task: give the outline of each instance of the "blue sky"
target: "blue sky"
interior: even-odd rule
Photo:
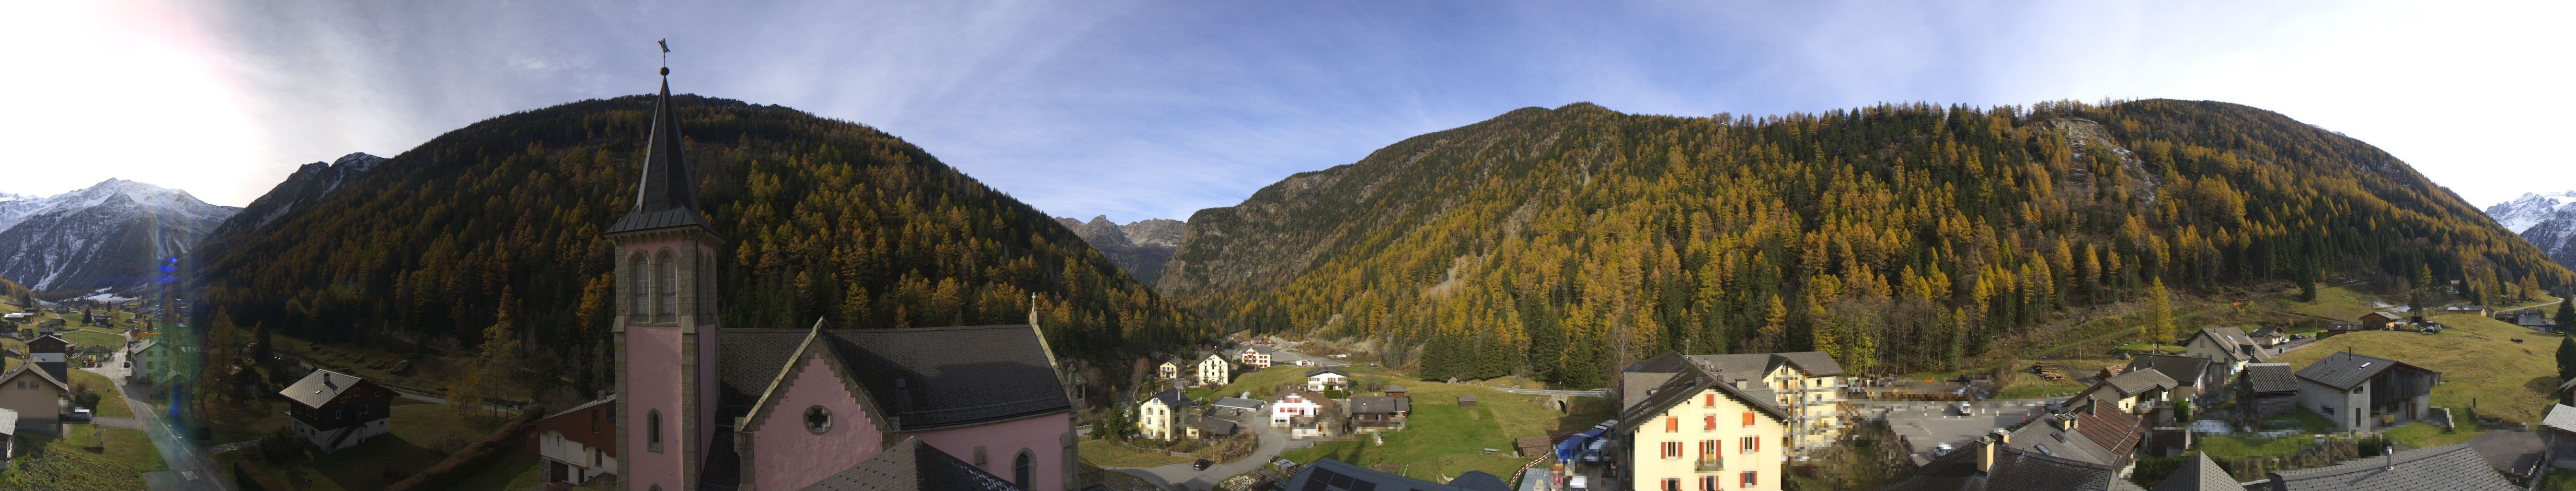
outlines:
[[[1053,215],[1137,220],[1229,205],[1286,175],[1347,163],[1408,136],[1474,123],[1515,108],[1588,101],[1628,113],[1759,115],[1913,101],[1986,106],[2047,100],[2164,97],[2223,100],[2263,107],[2380,145],[2481,207],[2524,192],[2576,189],[2576,164],[2553,146],[2576,128],[2564,90],[2571,48],[2566,4],[2157,2],[1261,2],[746,2],[376,2],[112,0],[68,5],[24,1],[0,8],[0,42],[26,52],[0,92],[50,95],[25,102],[16,121],[0,123],[0,166],[22,178],[0,182],[0,192],[52,195],[116,176],[185,189],[216,204],[244,205],[301,164],[359,151],[391,157],[449,129],[509,112],[652,90],[658,37],[671,39],[674,90],[786,106],[878,127],[925,148],[948,163]]]

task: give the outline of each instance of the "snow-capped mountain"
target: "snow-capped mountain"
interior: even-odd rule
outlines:
[[[120,179],[111,179],[88,188],[43,198],[16,196],[0,202],[0,275],[36,290],[131,288],[150,283],[159,273],[160,259],[183,253],[241,208],[208,204],[183,191]]]
[[[389,160],[361,152],[343,156],[330,163],[316,162],[305,164],[271,190],[242,208],[241,212],[214,229],[215,234],[222,235],[257,229],[266,226],[291,211],[314,203],[361,173]]]
[[[2576,204],[2576,190],[2551,193],[2526,193],[2516,199],[2488,207],[2484,213],[2509,230],[2521,233]]]

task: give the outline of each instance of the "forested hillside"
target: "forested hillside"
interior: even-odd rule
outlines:
[[[1491,377],[1518,371],[1567,386],[1598,387],[1613,366],[1666,350],[1700,353],[1819,349],[1861,374],[1952,369],[1999,337],[2022,333],[2085,307],[2134,302],[2161,284],[2178,293],[2214,294],[2254,286],[2284,287],[2339,276],[2408,282],[2466,279],[2472,298],[2530,284],[2563,285],[2570,273],[2398,160],[2364,143],[2259,109],[2215,102],[2148,100],[2097,106],[2067,102],[1992,109],[1900,104],[1771,117],[1676,117],[1622,114],[1589,104],[1516,110],[1488,121],[1397,142],[1353,164],[1291,176],[1235,206],[1198,211],[1157,285],[1166,295],[1233,326],[1421,346],[1424,376]]]
[[[611,244],[599,232],[631,207],[653,101],[642,96],[585,101],[498,117],[447,133],[354,177],[310,205],[284,211],[267,225],[211,238],[196,261],[204,303],[192,311],[215,339],[230,339],[226,324],[318,340],[426,347],[475,345],[503,311],[538,358],[594,368],[611,321]],[[723,238],[720,284],[725,327],[803,328],[824,317],[838,327],[901,327],[1024,323],[1034,292],[1053,346],[1068,357],[1106,358],[1166,347],[1204,336],[1207,326],[1122,275],[1070,231],[1028,206],[951,169],[923,150],[875,129],[779,107],[681,95],[675,99],[707,217]],[[214,322],[204,317],[225,314],[234,322]]]

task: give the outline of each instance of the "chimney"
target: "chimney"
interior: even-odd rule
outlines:
[[[1979,473],[1986,473],[1990,472],[1994,464],[1996,448],[2009,443],[2010,433],[2001,429],[1997,429],[1988,434],[1983,440],[1977,462],[1977,469]]]

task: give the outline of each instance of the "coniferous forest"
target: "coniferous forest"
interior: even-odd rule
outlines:
[[[1478,124],[1406,139],[1352,164],[1296,175],[1259,191],[1239,206],[1199,211],[1157,283],[1162,292],[1229,327],[1419,346],[1424,377],[1482,378],[1518,373],[1570,387],[1601,387],[1616,366],[1667,350],[1700,353],[1822,350],[1856,373],[1903,373],[1956,369],[2003,337],[2025,333],[2082,308],[2168,301],[2164,296],[2285,288],[2342,278],[2421,284],[2462,279],[2470,299],[2533,285],[2566,285],[2571,273],[2403,163],[2367,144],[2260,109],[2215,102],[2147,100],[2096,105],[2068,102],[1990,108],[1905,104],[1769,117],[1629,115],[1586,104],[1517,110]]]
[[[502,116],[447,133],[368,171],[309,208],[290,211],[270,225],[207,239],[194,260],[202,301],[192,312],[212,346],[228,346],[260,329],[316,341],[430,347],[483,345],[488,328],[500,324],[546,366],[600,370],[612,313],[612,246],[599,233],[631,207],[653,103],[645,96],[579,102]],[[675,95],[704,210],[726,243],[720,252],[732,258],[719,267],[724,327],[805,328],[820,317],[843,329],[1025,323],[1033,293],[1050,341],[1064,356],[1099,359],[1129,356],[1205,338],[1210,328],[1127,277],[1049,217],[948,167],[923,150],[877,130],[781,107]]]

